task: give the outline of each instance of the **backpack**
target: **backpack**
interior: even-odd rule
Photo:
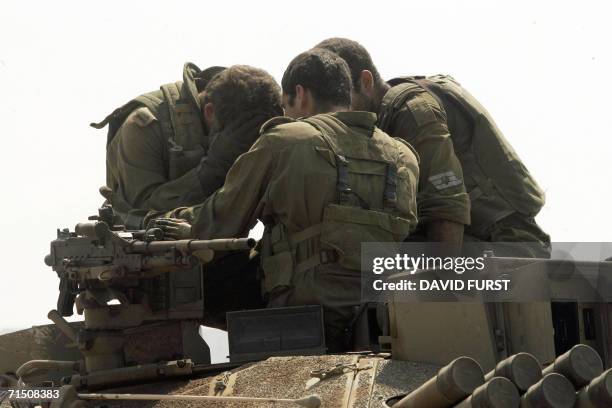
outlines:
[[[170,180],[178,178],[187,170],[197,164],[208,148],[208,139],[204,135],[203,119],[198,94],[203,89],[210,78],[223,69],[222,67],[212,67],[202,71],[194,64],[189,62],[184,65],[183,76],[183,81],[162,85],[159,90],[143,94],[133,99],[115,110],[99,123],[92,123],[89,125],[99,130],[108,125],[107,142],[107,148],[128,116],[138,108],[147,107],[159,122],[169,155],[168,176]],[[107,168],[107,181],[110,176]]]
[[[457,155],[462,165],[466,187],[470,196],[472,211],[472,228],[475,233],[483,233],[489,226],[512,213],[517,212],[529,217],[533,217],[538,214],[545,202],[545,195],[497,126],[489,113],[475,98],[450,76],[437,75],[430,77],[403,77],[392,79],[389,83],[392,87],[384,98],[380,115],[381,122],[390,117],[395,109],[400,109],[408,99],[416,86],[424,89],[435,98],[446,112],[457,111],[471,124],[471,134],[454,134],[451,128],[451,138],[455,146],[462,145],[468,138],[469,151]]]

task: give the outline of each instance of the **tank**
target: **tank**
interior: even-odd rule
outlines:
[[[554,406],[609,407],[612,387],[610,367],[609,307],[608,303],[573,301],[562,284],[554,289],[563,301],[525,305],[477,303],[411,303],[396,299],[362,305],[355,323],[350,350],[341,354],[326,354],[323,309],[316,305],[227,312],[226,320],[229,342],[229,363],[210,364],[210,348],[199,335],[203,300],[198,288],[199,265],[210,263],[216,251],[243,253],[254,247],[252,240],[166,241],[155,231],[127,231],[112,224],[112,213],[102,208],[98,216],[70,231],[60,230],[45,261],[58,275],[60,286],[57,308],[47,314],[53,324],[0,335],[0,406],[69,408],[86,407],[270,407],[275,406],[332,407],[411,407],[416,408]],[[497,273],[521,273],[525,276],[554,267],[554,272],[563,274],[567,266],[548,260],[532,261],[492,257],[487,266]],[[559,342],[554,333],[560,319],[569,319],[554,309],[579,311],[576,325],[566,324],[566,335],[575,341]],[[589,265],[605,276],[612,272],[612,262],[606,261]],[[75,311],[82,316],[84,321],[69,323],[64,319]],[[182,273],[191,278],[173,279],[171,275]]]

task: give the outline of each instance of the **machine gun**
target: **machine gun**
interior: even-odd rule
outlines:
[[[140,280],[157,277],[163,273],[182,271],[196,267],[199,263],[207,263],[211,261],[216,251],[246,251],[254,247],[255,239],[232,239],[163,241],[163,231],[155,228],[143,231],[126,231],[120,226],[110,226],[104,215],[108,207],[102,207],[98,218],[103,220],[77,224],[73,233],[65,229],[58,232],[57,239],[51,242],[51,253],[45,257],[45,263],[56,271],[60,279],[60,293],[58,301],[58,310],[62,316],[72,316],[77,294],[84,294],[100,304],[106,304],[110,299],[106,299],[104,295],[110,295],[124,304],[134,303],[134,293],[126,289],[139,287]],[[80,312],[88,301],[82,298],[77,307]],[[133,295],[127,298],[128,293]]]
[[[210,363],[210,350],[198,334],[204,313],[201,266],[212,261],[217,251],[249,251],[256,243],[254,239],[165,240],[161,229],[129,231],[122,226],[113,224],[114,215],[111,207],[101,207],[98,216],[90,217],[89,222],[77,224],[74,231],[58,230],[57,239],[51,242],[51,252],[45,258],[45,263],[53,268],[60,279],[60,291],[56,311],[50,311],[49,316],[66,336],[77,344],[85,360],[80,374],[109,371],[116,377],[117,371],[135,365],[154,365],[160,362],[179,361],[202,364]],[[77,331],[61,316],[72,316],[76,305],[77,314],[84,314],[84,325]],[[87,379],[81,375],[72,377],[82,385]]]

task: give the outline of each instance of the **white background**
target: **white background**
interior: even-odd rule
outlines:
[[[448,73],[453,75],[486,106],[547,194],[548,202],[537,220],[555,241],[612,241],[611,145],[609,131],[612,72],[610,13],[607,1],[556,2],[414,1],[253,1],[179,2],[139,1],[57,2],[3,1],[0,7],[0,270],[0,330],[46,323],[46,312],[56,305],[58,278],[43,262],[57,227],[71,227],[95,212],[102,200],[96,191],[104,182],[106,130],[97,131],[87,126],[135,96],[181,78],[183,62],[192,61],[202,67],[245,63],[266,69],[279,80],[292,57],[330,36],[345,36],[359,41],[369,49],[384,79],[399,75]]]

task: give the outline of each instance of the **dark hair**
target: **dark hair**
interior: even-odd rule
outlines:
[[[315,46],[328,50],[336,54],[346,61],[350,70],[353,86],[356,91],[360,91],[360,78],[362,70],[367,70],[372,73],[375,83],[378,84],[382,82],[381,77],[368,52],[362,45],[355,41],[349,39],[336,37],[327,39]]]
[[[283,93],[289,97],[289,102],[292,103],[295,96],[295,87],[300,84],[311,92],[316,102],[323,107],[329,105],[350,106],[351,100],[351,84],[349,68],[344,60],[332,52],[319,48],[315,48],[298,55],[292,60],[285,71],[281,82]]]
[[[234,65],[215,75],[205,87],[203,103],[212,103],[214,107],[215,117],[221,127],[225,127],[238,117],[247,113],[258,112],[269,113],[271,117],[282,115],[282,104],[279,86],[272,76],[264,70],[245,65]]]

